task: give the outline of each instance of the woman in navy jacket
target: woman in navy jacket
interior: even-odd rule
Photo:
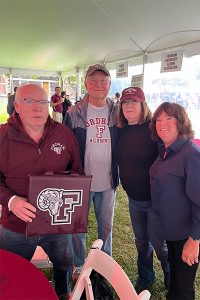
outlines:
[[[160,141],[160,154],[150,169],[152,202],[154,215],[153,224],[157,235],[167,240],[168,252],[170,268],[170,284],[167,299],[174,300],[195,299],[194,282],[198,266],[199,254],[200,222],[200,148],[191,141],[193,134],[191,123],[184,108],[180,104],[165,102],[159,106],[155,112],[151,123],[152,135],[153,139]]]

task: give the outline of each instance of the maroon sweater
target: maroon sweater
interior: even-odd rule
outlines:
[[[53,107],[53,111],[57,112],[62,113],[63,109],[63,107],[62,103],[59,103],[59,104]],[[58,95],[56,94],[51,97],[51,102],[56,103],[62,99],[61,95]]]
[[[45,127],[44,133],[39,142],[37,143],[27,134],[23,127],[20,119],[17,113],[15,113],[8,119],[8,123],[4,124],[0,126],[0,203],[2,206],[2,213],[1,224],[5,227],[16,232],[25,233],[26,229],[26,223],[17,217],[10,211],[8,211],[8,202],[11,196],[15,195],[27,198],[28,194],[29,180],[29,174],[34,175],[41,175],[49,171],[63,171],[69,169],[80,174],[83,174],[77,142],[75,137],[69,128],[63,125],[53,121],[49,116],[48,118]]]

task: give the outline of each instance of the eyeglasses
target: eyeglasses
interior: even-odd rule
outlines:
[[[125,105],[132,104],[133,105],[137,103],[137,101],[133,100],[125,100],[121,103]]]
[[[50,104],[50,102],[46,100],[41,100],[27,99],[23,99],[25,104],[30,106],[34,106],[32,105],[36,104],[40,106],[45,106],[49,104]]]

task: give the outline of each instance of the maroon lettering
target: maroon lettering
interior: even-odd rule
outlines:
[[[103,124],[104,125],[108,125],[107,119],[105,118],[97,118],[93,119],[89,119],[86,123],[86,126],[89,127],[92,125],[98,125]]]
[[[101,124],[107,124],[106,119],[107,118],[101,118]]]
[[[105,126],[103,126],[97,125],[96,127],[98,132],[97,133],[96,137],[98,138],[102,138],[103,133],[105,129]]]
[[[94,119],[89,119],[90,126],[91,125],[95,125]]]
[[[100,118],[96,118],[95,121],[96,119],[96,124],[100,124],[101,121]]]

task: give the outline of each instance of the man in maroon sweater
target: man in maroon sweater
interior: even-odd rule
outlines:
[[[27,201],[28,199],[29,174],[34,175],[40,175],[52,170],[63,171],[69,168],[79,174],[83,173],[80,161],[78,146],[75,138],[70,129],[63,125],[53,121],[49,115],[48,109],[49,103],[45,90],[39,86],[32,84],[27,84],[18,88],[16,94],[15,107],[15,111],[6,124],[1,125],[0,130],[0,203],[2,206],[2,215],[0,229],[0,248],[12,252],[21,256],[30,261],[37,246],[40,245],[48,255],[53,264],[56,294],[60,297],[67,292],[66,272],[72,267],[73,259],[71,245],[68,240],[69,236],[62,234],[56,235],[52,234],[40,236],[26,236],[26,228],[27,222],[31,222],[36,217],[36,208]]]
[[[53,117],[54,121],[56,121],[60,123],[62,123],[62,116],[63,108],[62,104],[63,100],[61,94],[61,89],[60,87],[56,87],[55,89],[55,93],[51,98],[51,106],[53,110],[52,115],[52,119]]]

